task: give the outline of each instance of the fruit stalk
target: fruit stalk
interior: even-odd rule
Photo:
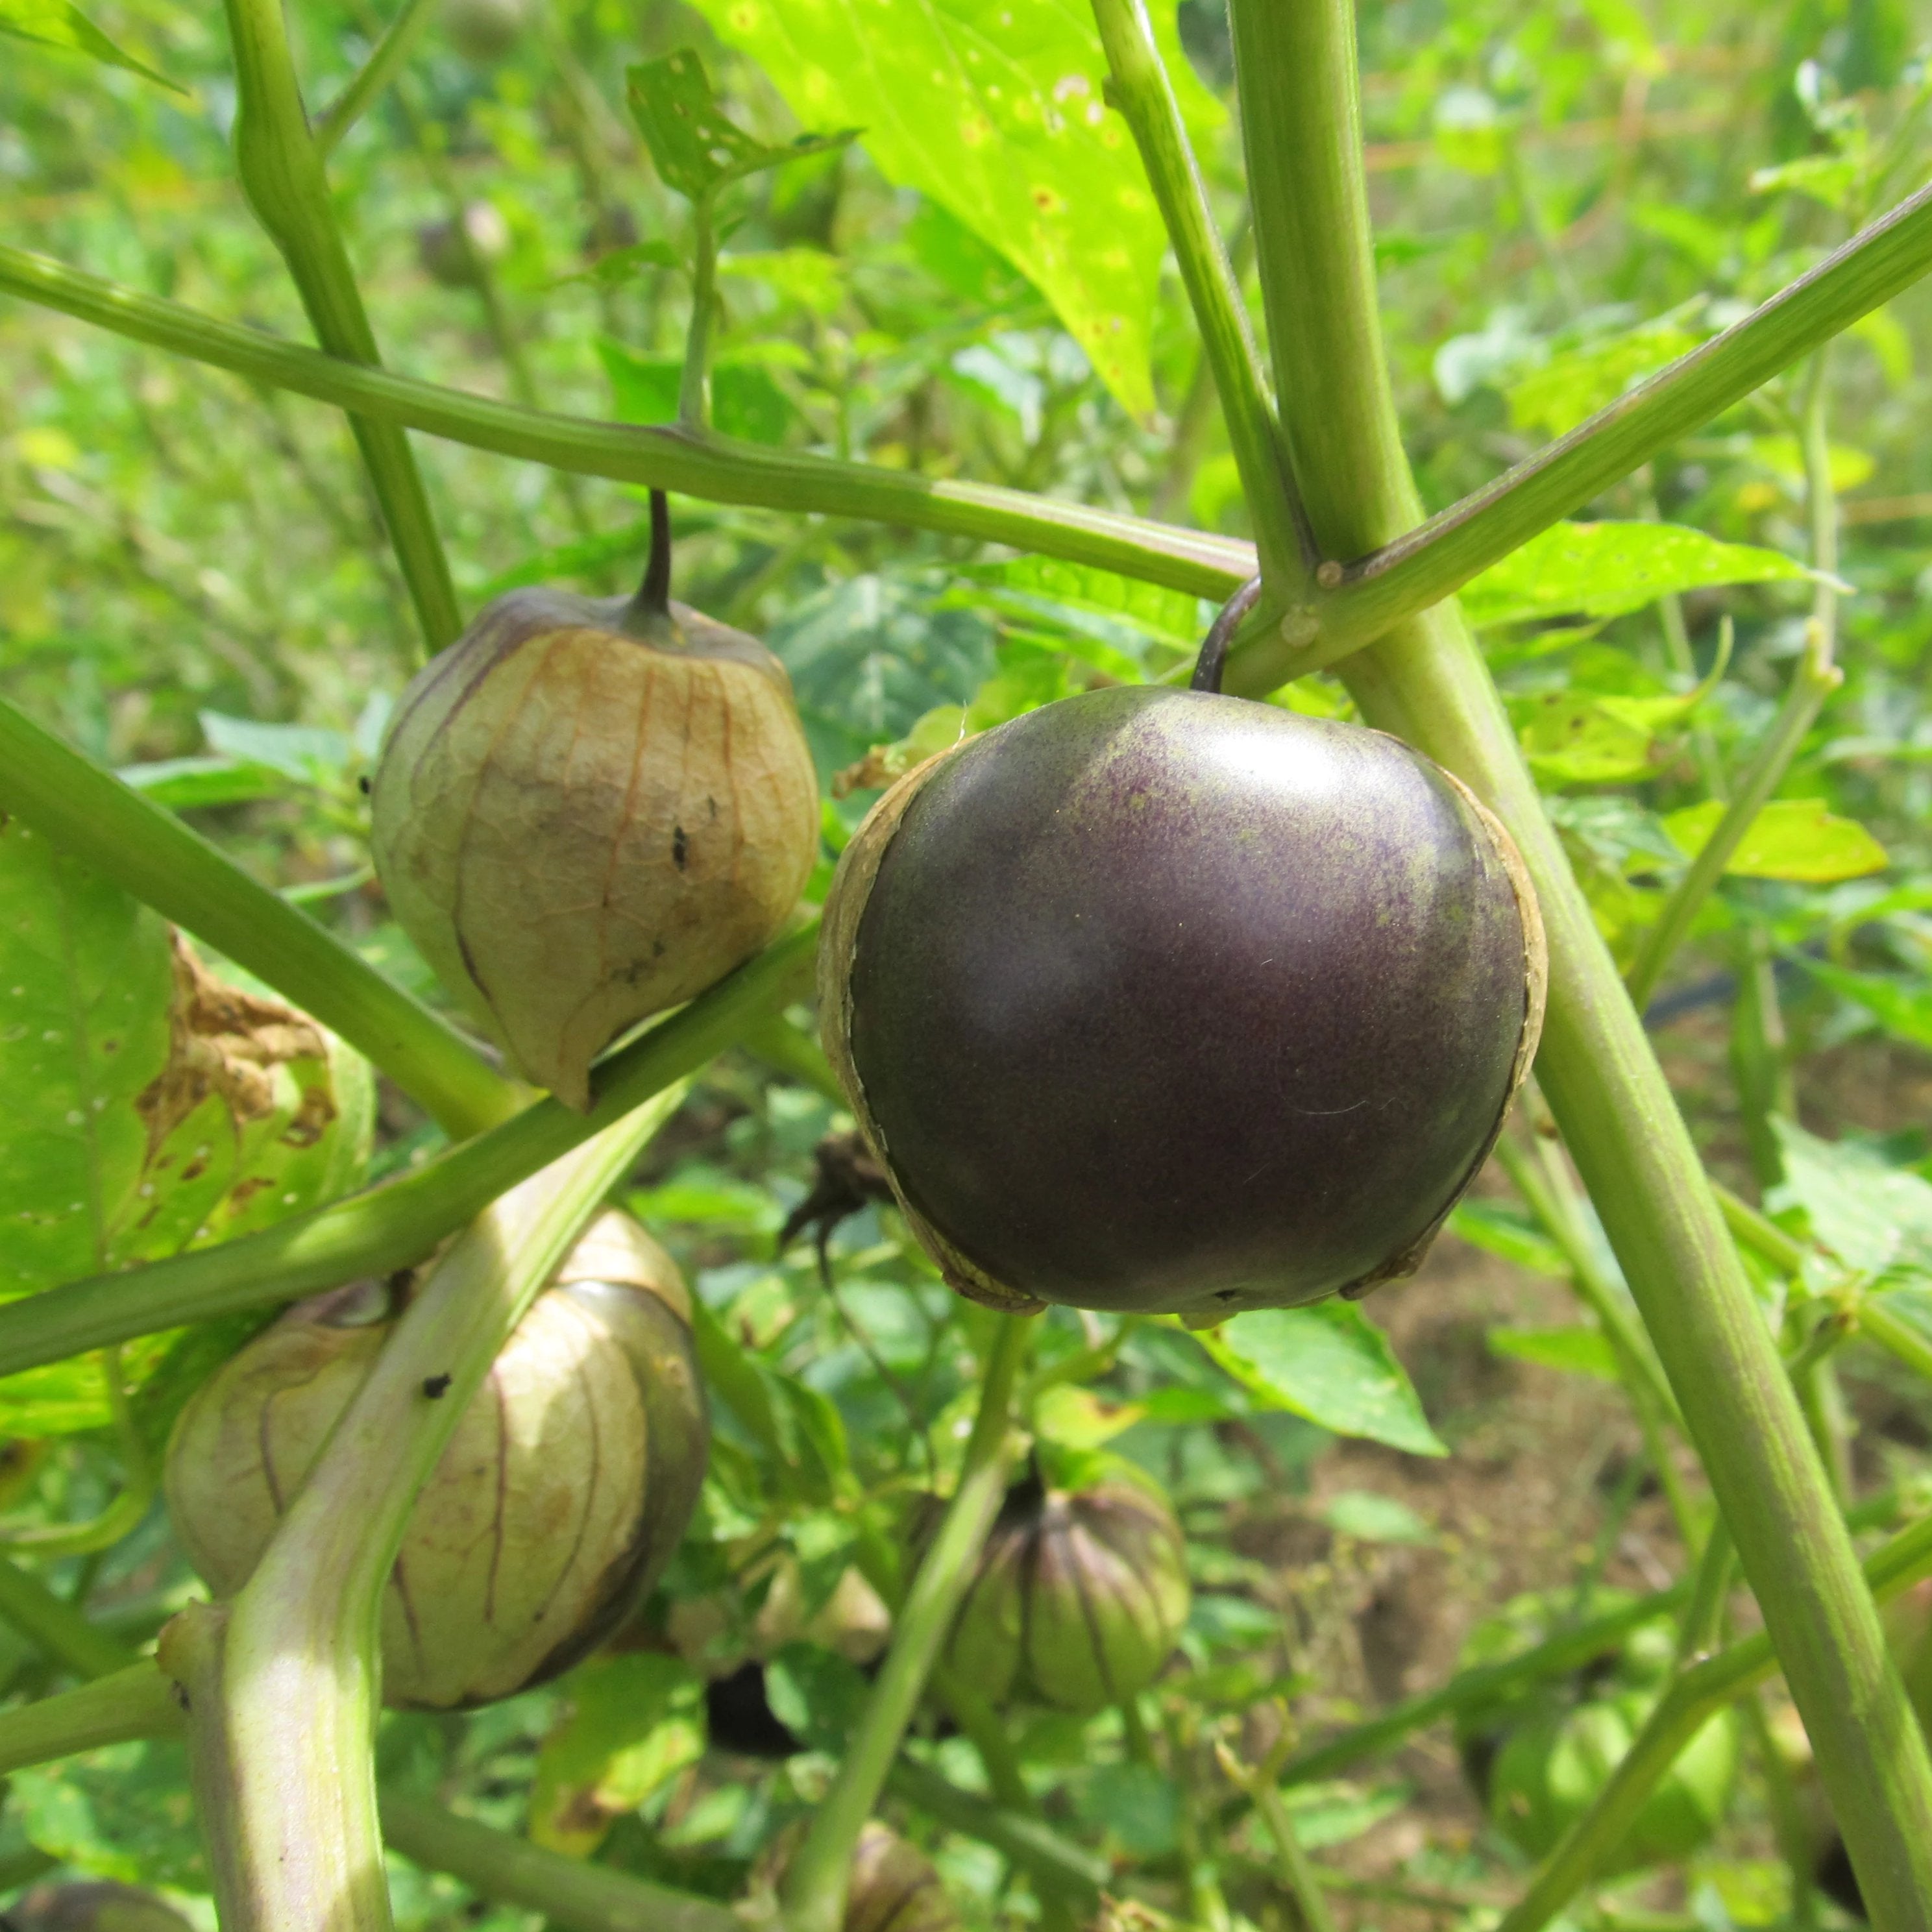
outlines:
[[[244,1238],[135,1268],[66,1284],[0,1306],[0,1375],[238,1309],[284,1301],[362,1276],[382,1274],[421,1260],[444,1237],[484,1210],[493,1200],[732,1046],[748,1022],[790,1004],[808,985],[818,929],[815,921],[798,928],[602,1064],[592,1112],[580,1114],[548,1098],[396,1180]]]
[[[463,1036],[296,906],[256,882],[230,857],[179,819],[0,698],[0,808],[16,814],[70,854],[272,986],[365,1055],[458,1139],[478,1133],[509,1117],[523,1102],[519,1089],[494,1071]]]
[[[1550,1002],[1538,1073],[1684,1412],[1816,1748],[1820,1771],[1882,1932],[1932,1924],[1932,1767],[1816,1450],[1676,1105],[1539,800],[1496,689],[1458,613],[1444,606],[1400,626],[1349,665],[1346,679],[1366,718],[1418,746],[1471,784],[1514,833],[1535,881],[1550,944]],[[1352,8],[1338,0],[1280,8],[1264,0],[1230,0],[1262,284],[1284,413],[1304,498],[1325,554],[1355,556],[1389,542],[1419,521],[1419,502],[1403,448],[1382,344],[1361,147]]]
[[[335,221],[321,152],[310,128],[292,62],[281,0],[226,0],[238,88],[234,142],[238,173],[250,206],[284,258],[320,342],[331,355],[372,365],[380,359],[345,245]],[[401,428],[353,413],[350,424],[371,480],[424,638],[432,654],[452,640],[462,627],[453,584],[412,451]]]
[[[675,1089],[638,1109],[496,1202],[459,1238],[400,1321],[335,1429],[247,1585],[229,1604],[190,1607],[164,1631],[160,1660],[188,1700],[191,1772],[220,1917],[230,1932],[388,1932],[390,1915],[377,1820],[372,1748],[380,1679],[376,1642],[380,1600],[414,1502],[501,1347],[597,1204],[677,1104]]]
[[[1007,1440],[1014,1384],[1033,1335],[1026,1318],[998,1316],[982,1377],[980,1403],[954,1495],[896,1616],[890,1648],[833,1780],[786,1873],[780,1896],[789,1932],[839,1932],[851,1862],[860,1834],[878,1802],[905,1731],[971,1579],[977,1558],[1003,1498],[1010,1463]]]

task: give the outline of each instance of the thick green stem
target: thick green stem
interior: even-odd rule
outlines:
[[[131,893],[281,992],[362,1052],[457,1138],[468,1137],[508,1118],[524,1101],[522,1090],[494,1071],[453,1027],[374,968],[308,915],[255,880],[231,858],[169,812],[42,728],[9,701],[0,698],[0,809],[18,815],[73,857]]]
[[[713,501],[863,518],[976,538],[1114,570],[1129,576],[1222,600],[1256,572],[1253,547],[1235,540],[989,485],[933,478],[671,428],[638,428],[546,413],[434,385],[328,355],[110,283],[30,251],[0,244],[0,291],[24,296],[135,340],[356,412],[360,417],[413,428],[466,445],[568,471],[674,490]]]
[[[404,1314],[334,1430],[244,1587],[231,1604],[184,1611],[163,1635],[162,1662],[189,1696],[190,1762],[218,1902],[225,1932],[388,1932],[391,1917],[377,1819],[372,1749],[381,1676],[376,1642],[380,1600],[416,1497],[502,1346],[601,1201],[681,1097],[675,1089],[658,1096],[495,1202],[458,1238]],[[433,1381],[442,1399],[424,1399]]]
[[[385,1790],[380,1799],[381,1825],[388,1844],[420,1867],[453,1876],[478,1895],[540,1914],[562,1932],[744,1932],[743,1923],[726,1904],[680,1892],[583,1859],[572,1858],[468,1820],[434,1804]]]
[[[1778,1662],[1768,1637],[1760,1632],[1688,1669],[1675,1680],[1597,1798],[1550,1853],[1521,1900],[1504,1918],[1497,1932],[1538,1932],[1574,1898],[1623,1838],[1658,1784],[1709,1718],[1774,1673]],[[1932,1519],[1928,1517],[1892,1538],[1864,1567],[1872,1593],[1882,1602],[1932,1570]],[[1866,1888],[1867,1906],[1874,1926],[1880,1922]]]
[[[484,1210],[497,1197],[732,1046],[748,1021],[789,1004],[808,990],[816,943],[816,923],[794,932],[599,1066],[591,1111],[580,1115],[548,1098],[398,1180],[250,1236],[118,1274],[95,1276],[0,1305],[0,1375],[58,1360],[94,1347],[246,1308],[285,1300],[364,1275],[380,1275],[421,1260],[446,1235]]]
[[[318,118],[314,127],[313,138],[318,159],[323,160],[395,76],[433,11],[432,0],[404,0],[393,21],[374,44],[362,65],[340,94]]]
[[[1007,1442],[1013,1388],[1033,1331],[1024,1318],[1000,1317],[983,1374],[979,1407],[956,1490],[896,1618],[892,1643],[839,1768],[784,1876],[781,1898],[789,1932],[838,1932],[844,1914],[850,1862],[863,1826],[873,1812],[909,1723],[969,1584],[981,1548],[1004,1498],[1009,1466]]]
[[[1932,1924],[1932,1766],[1801,1412],[1670,1091],[1537,794],[1497,692],[1458,613],[1446,607],[1398,628],[1349,664],[1348,684],[1367,721],[1418,745],[1471,784],[1513,832],[1536,886],[1550,944],[1550,989],[1538,1074],[1622,1267],[1700,1454],[1812,1738],[1820,1768],[1880,1932]],[[1276,373],[1303,498],[1318,540],[1330,556],[1359,554],[1400,537],[1419,510],[1383,358],[1363,169],[1352,8],[1342,0],[1280,7],[1267,0],[1230,0],[1262,278]],[[1932,200],[1893,228],[1932,244]]]
[[[1110,70],[1107,99],[1127,121],[1159,203],[1201,337],[1204,362],[1211,374],[1257,539],[1260,566],[1276,612],[1304,601],[1310,586],[1310,559],[1284,441],[1244,302],[1187,139],[1173,90],[1155,44],[1142,0],[1094,0],[1094,9]]]
[[[320,150],[310,132],[287,40],[281,0],[224,0],[236,57],[238,94],[234,138],[238,172],[250,206],[284,256],[320,344],[331,355],[372,365],[381,359],[334,213]],[[452,642],[462,628],[454,586],[414,456],[402,429],[390,423],[355,414],[351,422],[424,638],[433,652]]]
[[[1766,802],[1782,781],[1824,701],[1843,682],[1843,672],[1832,662],[1830,634],[1814,623],[1810,629],[1806,648],[1776,717],[1749,766],[1737,782],[1718,824],[1666,898],[1657,922],[1650,929],[1626,978],[1631,999],[1640,1010],[1647,1004],[1669,962]]]

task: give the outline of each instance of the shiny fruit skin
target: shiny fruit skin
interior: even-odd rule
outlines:
[[[845,852],[828,906],[820,984],[827,1049],[915,1229],[962,1292],[1016,1310],[1046,1302],[1216,1320],[1247,1308],[1299,1304],[1409,1272],[1491,1146],[1540,1026],[1544,951],[1534,902],[1508,836],[1458,782],[1390,736],[1218,694],[1138,686],[1100,690],[1042,707],[918,768],[887,793]]]
[[[395,916],[444,983],[508,1052],[518,1072],[580,1111],[589,1105],[589,1064],[620,1031],[704,990],[764,945],[792,912],[817,854],[817,778],[782,666],[755,640],[676,604],[660,616],[638,616],[633,600],[596,600],[528,589],[499,598],[405,692],[372,784],[372,848]]]
[[[1096,1712],[1144,1689],[1166,1663],[1187,1619],[1191,1600],[1183,1533],[1168,1503],[1149,1478],[1124,1468],[1072,1490],[1048,1490],[1032,1479],[1015,1486],[990,1536],[950,1641],[947,1660],[955,1671],[997,1703],[1014,1694],[1084,1714]]]
[[[590,1230],[502,1350],[415,1504],[381,1607],[385,1700],[406,1708],[462,1708],[507,1696],[559,1673],[608,1636],[647,1594],[682,1534],[703,1478],[709,1430],[682,1282],[668,1256],[628,1217],[607,1213]],[[239,1589],[388,1332],[379,1291],[363,1285],[299,1305],[248,1344],[197,1390],[178,1418],[169,1447],[164,1484],[171,1516],[195,1569],[218,1596]]]

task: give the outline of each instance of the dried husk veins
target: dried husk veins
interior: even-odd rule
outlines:
[[[915,1232],[962,1293],[1016,1313],[1043,1303],[1179,1312],[1192,1322],[1367,1288],[1411,1271],[1486,1155],[1533,1053],[1543,1015],[1546,950],[1533,892],[1509,835],[1462,785],[1394,738],[1207,694],[1129,688],[1061,701],[926,761],[887,790],[843,854],[826,909],[819,983],[826,1049]]]
[[[608,1213],[596,1222],[506,1344],[418,1499],[382,1603],[382,1636],[386,1702],[440,1709],[488,1702],[557,1674],[602,1640],[644,1597],[681,1537],[702,1480],[708,1433],[683,1286],[668,1256],[628,1217]],[[196,1391],[177,1422],[166,1459],[166,1488],[170,1513],[196,1569],[219,1597],[238,1591],[387,1334],[387,1297],[375,1284],[359,1284],[294,1307]]]
[[[1183,1534],[1170,1507],[1148,1481],[1121,1472],[1072,1491],[1047,1490],[1034,1477],[1015,1486],[990,1538],[950,1642],[949,1661],[963,1677],[997,1702],[1016,1694],[1079,1713],[1091,1713],[1136,1694],[1155,1678],[1186,1622],[1191,1598]]]
[[[396,916],[434,969],[527,1077],[578,1109],[588,1106],[590,1062],[626,1028],[702,991],[765,944],[793,910],[816,854],[817,780],[782,665],[755,640],[675,603],[664,614],[640,613],[635,600],[592,600],[542,589],[501,597],[406,692],[373,784],[373,844],[378,868]]]

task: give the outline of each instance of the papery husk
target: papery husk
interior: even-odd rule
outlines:
[[[932,1862],[909,1841],[877,1820],[868,1820],[862,1828],[852,1861],[841,1932],[956,1932],[961,1921]],[[752,1876],[752,1908],[740,1910],[752,1924],[776,1922],[775,1895],[805,1834],[802,1820],[787,1828],[760,1857]]]
[[[589,600],[545,590],[520,590],[500,598],[406,691],[372,784],[372,848],[398,921],[465,1009],[502,1045],[518,1071],[580,1111],[590,1104],[588,1071],[593,1058],[629,1026],[703,991],[766,944],[793,910],[817,854],[818,782],[783,668],[758,640],[674,603],[664,616],[638,615],[634,602]]]
[[[1120,1470],[1075,1491],[1046,1490],[1032,1479],[1016,1486],[993,1531],[950,1640],[947,1659],[956,1672],[997,1702],[1014,1695],[1088,1714],[1138,1694],[1159,1674],[1186,1623],[1191,1600],[1183,1534],[1169,1504],[1149,1479]]]
[[[592,1227],[506,1343],[415,1504],[381,1607],[385,1700],[395,1706],[447,1708],[486,1703],[554,1676],[610,1634],[643,1599],[682,1537],[702,1480],[709,1436],[703,1393],[688,1328],[688,1294],[670,1258],[628,1217],[607,1212]],[[165,1490],[175,1525],[195,1568],[219,1597],[238,1591],[388,1332],[388,1299],[379,1285],[364,1282],[297,1305],[203,1384],[178,1418],[167,1453]]]

